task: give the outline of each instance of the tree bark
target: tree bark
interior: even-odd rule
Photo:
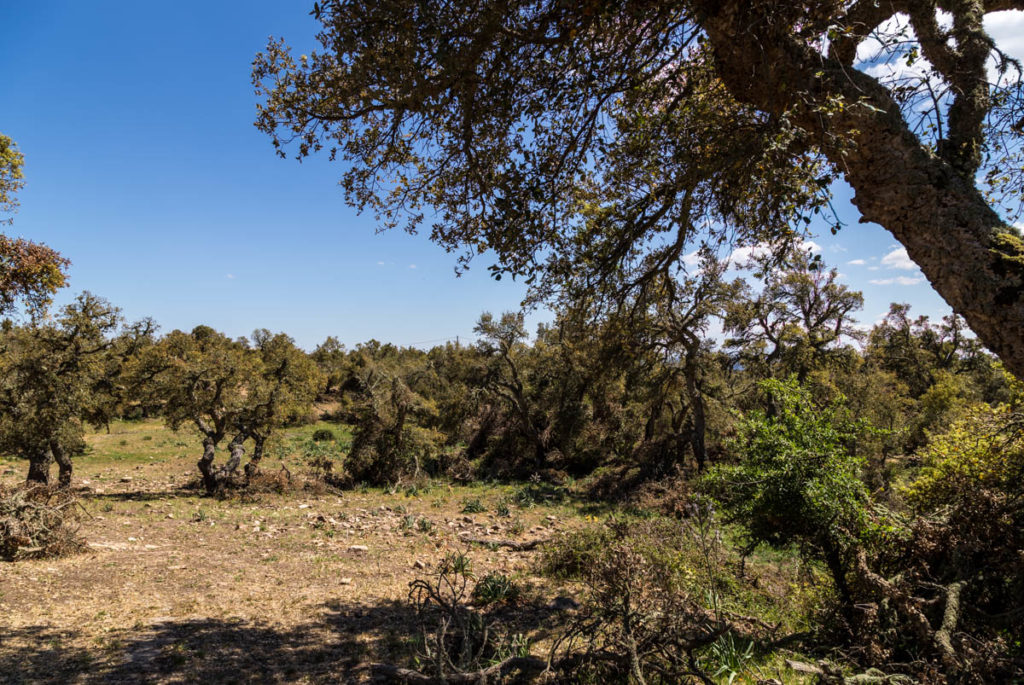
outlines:
[[[204,486],[208,494],[214,493],[217,489],[218,482],[213,467],[215,456],[216,445],[212,438],[207,437],[203,441],[204,452],[197,465],[202,475]]]
[[[254,434],[253,438],[254,444],[250,460],[244,467],[244,471],[247,483],[249,481],[260,473],[260,468],[259,466],[263,456],[266,437]]]
[[[876,222],[891,232],[942,298],[966,320],[978,337],[1017,377],[1024,377],[1024,241],[1017,231],[1004,224],[969,177],[965,178],[956,168],[922,145],[907,124],[887,89],[872,77],[848,67],[799,42],[788,27],[774,25],[759,3],[697,1],[701,24],[714,47],[719,76],[734,97],[774,116],[789,112],[797,124],[806,130],[855,191],[853,201],[865,222]],[[819,107],[834,105],[840,97],[844,107],[832,107],[826,117]]]
[[[833,543],[829,542],[824,545],[824,552],[825,560],[840,598],[840,608],[848,624],[852,626],[854,615],[854,603],[852,590],[847,579],[847,566],[843,561],[838,549]]]
[[[62,488],[68,488],[71,484],[73,471],[73,467],[71,459],[67,452],[58,441],[51,442],[50,449],[59,468],[59,483]]]
[[[491,406],[487,406],[485,412],[478,428],[474,433],[467,448],[467,457],[470,461],[476,459],[484,453],[488,440],[493,433],[498,413]]]
[[[237,471],[244,453],[244,441],[247,436],[243,433],[239,433],[233,438],[229,444],[229,458],[225,465],[220,469],[220,475],[225,478],[233,476]]]
[[[48,450],[43,450],[29,456],[29,469],[27,477],[27,484],[32,485],[49,485],[49,480],[50,469],[53,459],[53,454]]]
[[[687,395],[691,407],[692,421],[692,428],[690,442],[699,471],[704,471],[707,457],[706,446],[706,419],[705,408],[697,377],[698,371],[698,350],[692,347],[687,347],[684,368]]]

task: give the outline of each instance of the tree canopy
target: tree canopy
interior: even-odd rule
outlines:
[[[72,474],[71,455],[83,448],[84,421],[96,418],[98,407],[109,400],[101,384],[108,367],[108,351],[112,344],[110,337],[121,322],[119,310],[105,300],[84,292],[71,304],[65,307],[55,321],[43,324],[5,328],[0,334],[0,451],[21,456],[30,460],[29,480],[48,483],[50,464],[55,459],[59,464],[61,485],[69,485]]]
[[[489,249],[497,256],[493,275],[525,276],[540,298],[558,292],[565,279],[596,283],[613,274],[629,274],[624,286],[640,285],[653,274],[681,271],[684,257],[698,247],[766,243],[780,254],[828,204],[830,185],[841,176],[851,185],[863,220],[880,223],[901,242],[935,288],[1014,373],[1024,374],[1024,241],[1008,221],[1020,211],[1024,176],[1021,164],[1022,107],[1020,65],[1000,52],[983,25],[986,13],[1024,7],[1016,0],[764,3],[699,0],[567,3],[554,0],[503,2],[329,0],[314,6],[322,50],[296,57],[280,39],[256,57],[252,77],[263,100],[256,123],[283,153],[291,144],[300,158],[323,150],[350,163],[341,181],[351,203],[376,213],[386,226],[429,227],[432,238],[467,261]],[[866,67],[888,61],[908,66],[889,75]]]
[[[0,234],[0,314],[4,314],[11,310],[17,302],[22,301],[37,312],[49,304],[52,294],[65,285],[68,260],[49,247],[20,238],[13,238]],[[12,139],[0,133],[0,225],[9,224],[14,220],[9,216],[18,208],[17,192],[24,186],[24,158]]]

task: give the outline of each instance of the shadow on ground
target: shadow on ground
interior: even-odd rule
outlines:
[[[114,492],[105,492],[99,493],[89,490],[81,490],[77,493],[83,500],[101,502],[108,501],[141,502],[203,497],[204,493],[196,489],[182,486],[163,490]]]
[[[411,606],[399,601],[369,606],[337,603],[322,605],[322,621],[284,629],[272,625],[232,619],[156,619],[148,625],[114,632],[90,640],[77,632],[38,626],[10,630],[0,627],[0,683],[288,683],[292,682],[329,683],[373,682],[367,670],[359,666],[373,660],[407,665],[419,638],[417,618]],[[539,628],[554,616],[549,608],[520,608],[516,613],[517,630]],[[525,617],[533,626],[519,625]]]

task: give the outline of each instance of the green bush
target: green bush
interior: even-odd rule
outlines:
[[[479,604],[484,606],[504,602],[515,602],[521,594],[518,586],[507,576],[496,571],[492,571],[480,578],[472,592],[473,599]]]
[[[334,432],[329,429],[321,428],[314,431],[311,438],[315,442],[335,441],[336,439]]]
[[[825,562],[848,609],[852,601],[847,581],[858,546],[869,533],[868,493],[860,477],[863,461],[851,449],[857,435],[868,430],[867,426],[848,417],[841,397],[824,407],[815,403],[809,393],[792,378],[786,381],[770,380],[761,383],[773,412],[751,411],[740,423],[733,449],[741,458],[737,465],[718,465],[701,484],[720,504],[728,520],[741,524],[752,547],[761,542],[780,549],[794,544],[811,557]]]

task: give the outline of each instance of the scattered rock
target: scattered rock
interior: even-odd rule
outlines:
[[[348,551],[356,554],[368,552],[368,547],[365,545],[351,545],[348,547]]]
[[[348,577],[344,577],[339,580],[341,585],[350,585],[352,582],[352,578]]]
[[[413,568],[418,569],[424,569],[426,568],[426,564],[422,561],[420,560],[416,560],[413,565]]]
[[[129,476],[125,476],[125,477],[120,478],[120,482],[123,483],[128,483],[132,482],[133,478]]]
[[[166,516],[167,519],[174,519],[175,517],[173,513],[168,513]]]

